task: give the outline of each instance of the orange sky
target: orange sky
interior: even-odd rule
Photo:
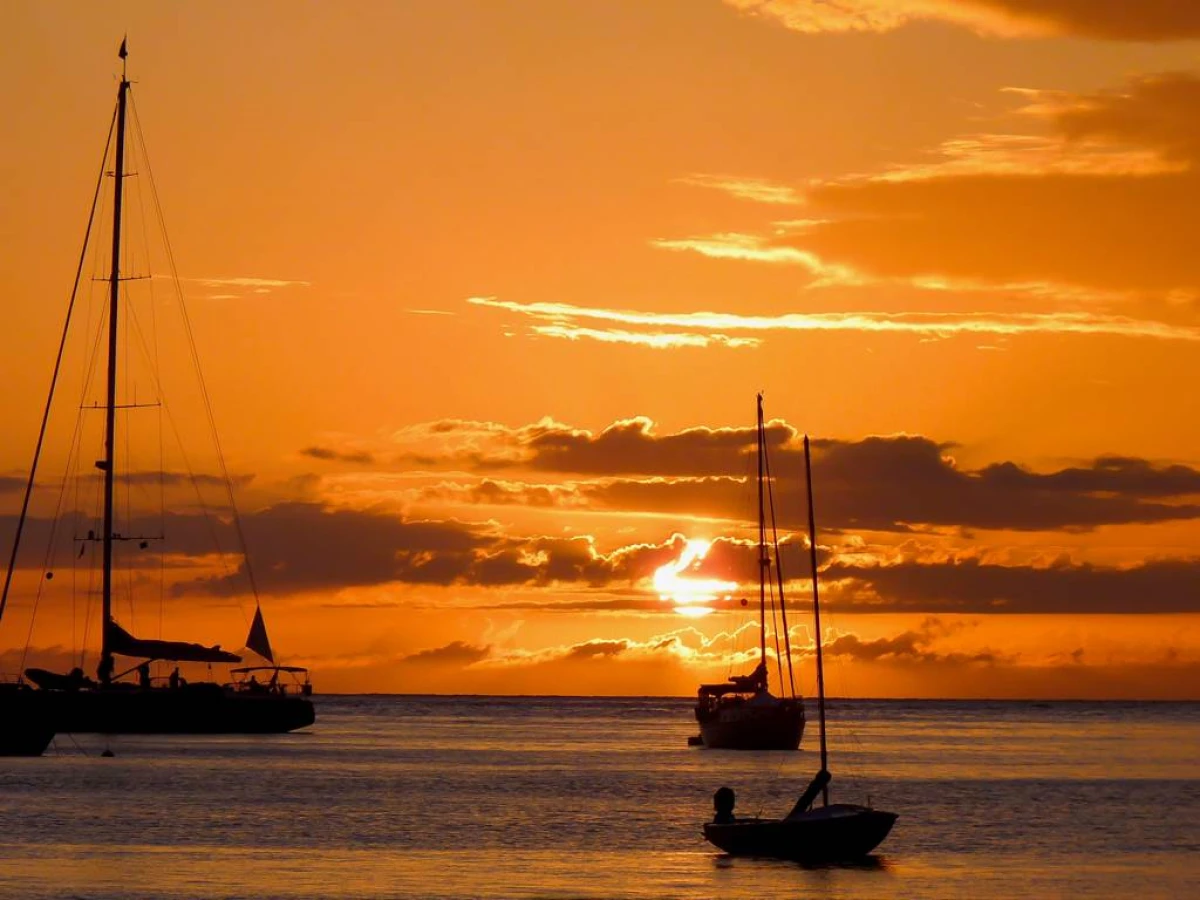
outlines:
[[[758,632],[735,594],[753,594],[753,395],[764,391],[793,598],[805,599],[801,433],[812,434],[834,691],[869,696],[1043,696],[1200,697],[1200,410],[1190,378],[1200,355],[1200,262],[1191,241],[1200,195],[1200,13],[1168,0],[846,0],[834,6],[809,0],[415,0],[388,4],[21,2],[0,6],[0,78],[13,87],[0,149],[0,280],[9,326],[0,331],[0,530],[8,547],[114,100],[120,36],[128,32],[133,92],[274,644],[285,661],[313,666],[317,690],[680,694],[749,664]],[[157,470],[186,471],[170,420],[131,411],[123,459],[144,476],[121,502],[125,533],[166,526],[165,555],[129,556],[116,615],[147,634],[240,646],[253,604],[237,557],[218,561],[207,538],[233,545],[227,518],[205,523],[187,483],[161,484],[175,517],[159,519]],[[218,473],[173,305],[162,246],[141,240],[141,213],[151,209],[146,161],[135,156],[128,271],[157,277],[130,284],[124,403],[158,396],[138,342],[157,332],[163,392],[193,472]],[[21,571],[0,634],[0,669],[19,667],[78,405],[100,397],[82,375],[101,317],[106,262],[100,250],[87,256],[84,291]],[[29,642],[33,658],[63,665],[96,636],[75,543],[94,496],[70,478],[62,509],[81,512],[64,526]],[[651,589],[654,569],[678,557],[686,537],[716,541],[697,574],[742,583],[717,614],[685,619]],[[99,451],[96,415],[84,414],[82,472]],[[800,609],[790,622],[804,654],[811,627]],[[220,489],[201,487],[220,514]]]

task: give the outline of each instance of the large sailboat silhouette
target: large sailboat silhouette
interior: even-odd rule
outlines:
[[[255,613],[245,646],[264,660],[266,664],[232,669],[229,683],[183,679],[177,666],[169,679],[155,683],[150,674],[151,662],[237,664],[243,657],[217,647],[186,641],[139,638],[120,624],[114,614],[114,551],[118,544],[133,542],[142,549],[159,536],[118,534],[113,502],[118,473],[116,411],[132,404],[117,402],[122,292],[122,238],[127,125],[131,86],[126,74],[127,45],[123,40],[119,52],[123,67],[108,145],[113,145],[111,262],[108,275],[106,376],[104,386],[104,456],[94,464],[103,477],[101,529],[75,539],[82,545],[100,545],[100,648],[95,680],[87,676],[81,666],[62,674],[35,667],[24,670],[26,682],[0,691],[0,730],[40,738],[44,732],[162,733],[257,733],[286,732],[312,724],[315,718],[310,682],[305,668],[277,665],[255,589]],[[75,303],[73,295],[53,376],[0,601],[0,619],[7,603],[63,356]],[[232,505],[232,488],[222,459],[221,465]],[[239,539],[242,531],[233,506],[233,517]],[[14,742],[32,746],[36,741]]]

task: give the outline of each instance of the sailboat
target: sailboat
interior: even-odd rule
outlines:
[[[107,311],[107,368],[104,403],[97,408],[104,413],[104,458],[94,464],[103,476],[101,530],[98,536],[90,529],[86,538],[78,538],[81,557],[87,544],[101,546],[100,654],[94,681],[79,666],[64,674],[37,668],[25,669],[24,682],[0,692],[0,730],[24,722],[65,733],[278,733],[308,726],[316,720],[307,670],[276,664],[256,594],[255,614],[245,646],[270,664],[233,670],[231,682],[188,681],[180,676],[178,666],[166,682],[155,684],[150,674],[151,662],[230,664],[242,662],[242,656],[208,645],[186,641],[138,638],[118,622],[114,614],[114,549],[119,542],[135,541],[144,549],[148,540],[117,533],[114,515],[114,489],[118,474],[116,412],[137,403],[118,403],[118,338],[120,331],[123,183],[130,176],[126,164],[126,128],[130,83],[126,75],[127,44],[123,40],[119,52],[122,68],[110,145],[115,135],[112,202],[113,212]],[[73,294],[56,363],[0,601],[0,620],[6,607],[29,505],[75,302]]]
[[[783,579],[779,564],[779,547],[774,525],[774,512],[763,409],[763,395],[757,396],[757,469],[760,644],[759,663],[749,675],[734,676],[724,683],[703,684],[699,687],[695,715],[700,727],[700,735],[689,742],[711,748],[750,750],[796,750],[803,734],[805,717],[802,698],[796,694],[792,674],[790,641],[783,595]],[[767,601],[774,602],[777,588],[782,621],[783,657],[780,662],[781,696],[774,696],[769,689],[767,654]],[[768,544],[767,517],[768,505],[771,513],[773,541]],[[785,659],[788,677],[785,682],[783,667]]]
[[[777,858],[818,863],[856,860],[868,855],[886,838],[898,818],[897,814],[860,805],[829,802],[830,775],[827,748],[825,699],[816,550],[816,534],[811,472],[809,438],[804,437],[806,479],[809,503],[808,518],[816,655],[820,749],[820,769],[787,815],[780,819],[738,818],[734,816],[735,795],[732,789],[723,786],[714,793],[715,820],[703,825],[704,838],[729,854]]]

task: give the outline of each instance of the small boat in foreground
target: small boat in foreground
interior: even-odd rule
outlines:
[[[820,741],[820,770],[788,814],[781,819],[737,818],[734,814],[735,795],[732,789],[723,786],[714,793],[714,820],[703,825],[704,837],[730,855],[778,858],[813,863],[850,861],[867,856],[887,837],[897,818],[897,814],[854,804],[830,804],[828,786],[831,779],[828,762],[819,595],[817,580],[816,541],[809,440],[804,438],[806,475],[809,503],[809,538],[812,575]],[[819,795],[822,804],[814,806]]]

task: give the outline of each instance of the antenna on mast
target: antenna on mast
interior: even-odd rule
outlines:
[[[122,60],[122,81],[126,81],[126,69],[128,52],[127,49],[127,35],[124,35],[118,53],[119,58]]]

